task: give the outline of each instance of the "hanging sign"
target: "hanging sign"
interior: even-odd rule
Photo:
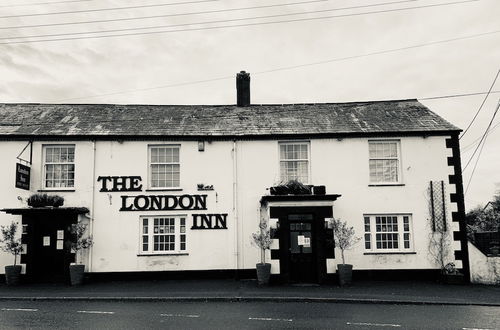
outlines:
[[[30,167],[19,163],[16,163],[16,178],[15,187],[18,188],[26,190],[30,190]]]

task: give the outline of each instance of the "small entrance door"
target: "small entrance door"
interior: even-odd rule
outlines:
[[[34,282],[64,282],[68,280],[69,272],[69,265],[72,260],[70,237],[71,223],[67,218],[61,217],[52,217],[23,217],[23,224],[27,225],[26,239],[27,247],[27,253],[25,257],[26,269],[26,274],[29,279]]]
[[[290,272],[290,280],[294,282],[317,282],[316,269],[316,253],[313,215],[311,214],[289,214],[288,217],[290,231],[289,232],[289,237],[290,241],[289,248]]]

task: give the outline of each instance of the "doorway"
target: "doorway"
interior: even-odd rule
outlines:
[[[26,245],[27,249],[26,253],[22,256],[21,262],[26,264],[26,276],[29,281],[34,282],[66,282],[69,278],[69,264],[74,261],[74,253],[71,253],[71,227],[72,223],[76,223],[76,215],[48,214],[39,215],[24,215],[22,220],[23,228],[22,242]]]
[[[289,228],[289,242],[290,280],[293,282],[317,282],[316,269],[316,248],[315,232],[313,229],[314,223],[312,214],[288,214]]]

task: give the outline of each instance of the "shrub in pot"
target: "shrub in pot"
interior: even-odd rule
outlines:
[[[261,219],[261,221],[259,224],[259,231],[252,234],[253,242],[261,251],[261,262],[256,264],[257,278],[259,285],[265,285],[269,284],[270,276],[271,264],[265,262],[265,250],[269,249],[271,244],[270,231],[265,220]]]
[[[463,284],[464,282],[464,276],[457,268],[456,270],[455,264],[450,262],[445,265],[441,270],[441,282],[445,284]]]
[[[297,180],[289,180],[288,182],[279,184],[270,188],[271,195],[311,195],[311,187],[302,183]]]
[[[85,265],[81,263],[79,256],[81,250],[89,249],[93,244],[93,240],[92,236],[85,236],[87,225],[79,221],[71,226],[71,234],[72,238],[71,247],[74,252],[75,250],[75,263],[70,265],[70,281],[71,285],[81,285],[83,282]]]
[[[16,222],[12,222],[9,226],[1,226],[1,229],[0,229],[2,237],[0,240],[0,246],[3,251],[10,253],[14,255],[14,264],[12,265],[5,266],[5,276],[7,285],[15,285],[19,284],[20,280],[20,275],[22,267],[20,265],[16,265],[17,257],[23,250],[20,238],[16,239],[16,235],[18,226]]]
[[[337,272],[339,279],[339,284],[343,286],[351,284],[352,280],[352,271],[353,265],[345,263],[345,251],[352,248],[361,238],[355,236],[355,232],[353,226],[349,227],[346,222],[339,219],[334,219],[332,225],[334,233],[334,238],[336,246],[341,250],[342,264],[337,264]]]
[[[60,196],[56,195],[38,194],[32,194],[27,200],[27,202],[28,206],[35,207],[48,207],[46,206],[57,207],[62,206],[64,203],[64,198]]]

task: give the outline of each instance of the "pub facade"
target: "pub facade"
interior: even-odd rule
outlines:
[[[21,260],[25,277],[32,281],[67,278],[67,267],[76,257],[68,244],[70,225],[79,221],[84,222],[95,244],[80,256],[89,274],[140,275],[150,271],[166,279],[176,272],[217,272],[253,274],[261,252],[252,244],[252,236],[263,219],[272,229],[272,244],[266,255],[272,274],[286,282],[322,282],[335,273],[337,264],[341,261],[330,224],[333,218],[347,221],[361,239],[345,256],[357,272],[426,272],[440,269],[429,250],[430,238],[437,222],[447,225],[449,258],[467,277],[468,263],[458,136],[460,130],[432,112],[416,100],[314,104],[250,105],[249,74],[238,73],[238,105],[204,106],[37,104],[0,104],[0,144],[2,152],[0,201],[0,225],[19,222],[24,251]],[[57,207],[29,207],[26,202],[29,196],[39,193],[64,197],[64,205]],[[311,188],[311,194],[274,194],[271,188],[294,179]],[[13,257],[0,252],[0,273]]]

